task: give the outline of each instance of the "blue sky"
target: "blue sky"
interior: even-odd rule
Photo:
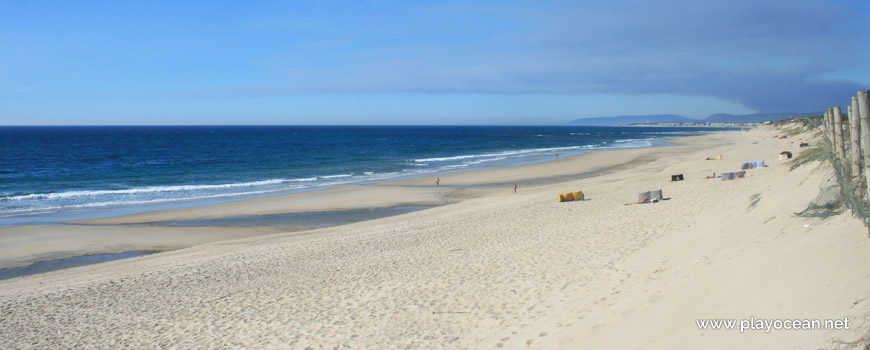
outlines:
[[[870,45],[866,34],[870,20],[870,1],[748,0],[744,1],[628,0],[615,2],[585,1],[278,1],[274,2],[186,1],[0,1],[0,125],[39,124],[563,124],[576,118],[632,114],[681,114],[699,119],[715,113],[809,112],[849,103],[850,96],[870,85]]]

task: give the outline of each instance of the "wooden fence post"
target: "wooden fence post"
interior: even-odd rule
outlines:
[[[828,124],[828,120],[831,114],[831,110],[827,109],[826,108],[824,116],[823,114],[822,117],[822,124],[825,128],[825,138],[826,140],[830,140],[831,136],[831,128]]]
[[[838,105],[833,108],[833,120],[835,141],[834,146],[835,154],[839,161],[841,165],[845,163],[846,158],[845,153],[845,145],[843,131],[842,118],[842,114],[841,109]]]
[[[822,120],[825,127],[825,137],[826,139],[830,138],[831,134],[830,130],[832,129],[828,126],[828,120],[831,114],[831,110],[830,109],[826,109],[824,114],[826,115],[822,116]]]
[[[854,188],[860,188],[861,180],[860,182],[861,169],[860,164],[861,160],[860,137],[860,118],[858,118],[858,104],[857,97],[851,97],[851,103],[848,108],[848,115],[850,126],[850,133],[851,173],[852,180]]]
[[[870,171],[868,171],[868,167],[870,167],[870,109],[870,91],[865,90],[863,91],[859,91],[857,96],[858,108],[857,114],[860,120],[862,154],[864,163],[863,165],[865,194],[864,198],[870,198],[865,191],[870,189],[870,184],[867,180],[870,175]]]

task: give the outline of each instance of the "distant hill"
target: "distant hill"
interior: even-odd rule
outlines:
[[[633,116],[625,115],[623,116],[589,118],[585,118],[577,119],[569,123],[573,125],[599,126],[632,124],[647,123],[676,123],[699,122],[701,120],[693,119],[678,115],[645,115]]]
[[[574,125],[597,126],[639,124],[650,123],[758,123],[798,117],[805,117],[821,115],[823,113],[762,113],[741,115],[721,114],[715,114],[703,119],[694,119],[679,115],[642,115],[630,116],[630,115],[606,117],[585,118],[577,119],[568,124]]]

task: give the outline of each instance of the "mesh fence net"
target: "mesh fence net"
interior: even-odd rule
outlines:
[[[856,217],[862,219],[866,226],[870,227],[870,202],[864,199],[865,186],[860,176],[853,176],[848,160],[842,160],[836,157],[832,151],[832,144],[828,139],[823,137],[824,141],[812,146],[793,159],[791,165],[792,169],[815,160],[831,163],[832,167],[820,185],[820,191],[818,195],[808,206],[805,210],[796,215],[806,217],[830,217],[841,213],[845,210],[849,210]],[[821,117],[813,117],[799,121],[793,121],[794,129],[789,131],[797,133],[823,129]],[[844,139],[850,137],[848,128],[844,128]],[[846,155],[850,154],[850,144],[846,143]]]

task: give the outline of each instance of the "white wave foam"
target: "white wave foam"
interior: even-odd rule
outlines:
[[[142,205],[147,204],[155,204],[179,201],[209,199],[236,196],[253,195],[272,192],[268,190],[258,191],[241,192],[217,194],[204,196],[187,197],[179,198],[162,198],[146,200],[107,201],[56,206],[44,206],[29,208],[6,210],[1,213],[3,214],[32,213],[35,211],[41,211],[45,213],[61,210],[98,208],[116,206]]]
[[[616,140],[612,142],[614,143],[626,143],[643,141],[647,141],[649,139],[624,139],[620,140]]]
[[[316,178],[303,178],[299,179],[277,179],[240,183],[221,184],[211,185],[189,185],[167,186],[156,186],[114,190],[82,190],[52,193],[40,193],[14,196],[3,198],[11,201],[37,199],[64,199],[82,197],[140,194],[182,192],[251,187],[274,185],[285,183],[309,182],[318,180]]]
[[[507,159],[507,157],[497,157],[495,158],[489,158],[471,161],[464,162],[464,165],[468,166],[473,165],[480,164],[486,162],[494,161],[503,160]]]
[[[353,175],[349,174],[340,174],[338,175],[332,175],[318,176],[318,179],[325,179],[344,178],[350,177]]]
[[[410,160],[412,162],[425,163],[429,163],[453,161],[477,158],[490,158],[501,157],[520,156],[535,153],[560,152],[582,149],[585,146],[568,146],[566,147],[540,148],[532,149],[526,149],[520,150],[478,154],[464,155],[448,157],[441,157],[417,159]]]

